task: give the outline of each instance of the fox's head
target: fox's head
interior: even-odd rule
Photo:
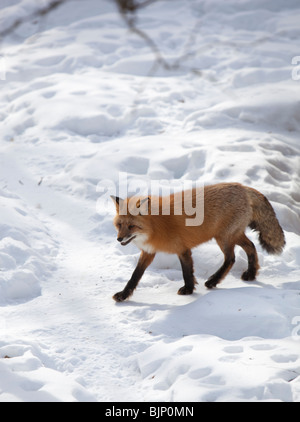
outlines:
[[[117,240],[124,246],[129,244],[133,240],[142,236],[145,236],[146,229],[144,216],[148,213],[148,204],[150,200],[149,197],[141,199],[133,198],[122,199],[118,197],[112,196],[111,197],[116,207],[116,215],[113,221],[117,231]]]

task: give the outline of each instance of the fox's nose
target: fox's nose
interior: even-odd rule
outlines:
[[[123,237],[119,237],[116,239],[120,242],[124,241],[123,240]]]

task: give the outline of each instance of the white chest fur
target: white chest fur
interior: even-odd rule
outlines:
[[[147,244],[148,238],[146,234],[140,234],[136,236],[136,237],[133,241],[133,242],[139,249],[143,250],[148,253],[151,254],[155,252],[154,248],[148,243]]]

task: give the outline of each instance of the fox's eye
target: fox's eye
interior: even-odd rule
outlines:
[[[128,227],[130,230],[134,228],[136,226],[134,225],[129,225]]]
[[[120,228],[121,226],[121,224],[119,223],[117,223],[117,227]]]

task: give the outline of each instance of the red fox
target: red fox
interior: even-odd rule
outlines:
[[[258,231],[260,244],[270,254],[280,254],[285,244],[284,234],[270,203],[264,195],[252,188],[236,183],[221,183],[204,187],[204,218],[202,224],[195,226],[186,225],[185,220],[187,216],[184,211],[180,214],[175,212],[176,204],[176,194],[172,194],[167,198],[170,205],[169,215],[165,215],[162,211],[164,197],[134,197],[123,199],[111,195],[116,207],[116,215],[114,219],[114,224],[117,230],[117,240],[124,246],[132,242],[142,250],[136,267],[130,279],[123,290],[114,295],[113,299],[118,302],[128,299],[133,293],[146,269],[152,262],[157,252],[164,252],[178,255],[181,264],[184,282],[184,286],[178,290],[178,294],[183,295],[192,294],[197,283],[194,274],[192,254],[191,249],[214,238],[224,254],[224,264],[206,281],[205,286],[210,289],[216,287],[228,273],[235,261],[234,247],[238,245],[243,248],[247,255],[248,261],[248,267],[241,277],[244,281],[251,281],[255,279],[259,266],[257,253],[254,245],[245,234],[246,226]],[[143,212],[155,203],[159,212],[154,215],[148,212]],[[197,190],[191,190],[192,200],[196,200]]]

